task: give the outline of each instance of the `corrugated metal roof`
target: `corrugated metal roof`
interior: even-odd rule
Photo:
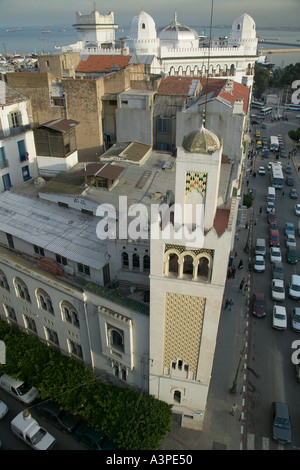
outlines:
[[[63,119],[59,119],[44,123],[41,125],[37,126],[37,128],[45,128],[43,127],[50,129],[60,132],[65,132],[71,129],[77,125],[79,124],[79,122],[74,120],[69,119],[65,119],[61,118]]]
[[[102,268],[107,263],[106,256],[106,242],[97,238],[96,229],[99,219],[82,214],[75,210],[62,208],[55,205],[47,201],[36,198],[32,198],[10,192],[6,192],[0,195],[0,230],[28,242],[65,257],[75,262],[87,265],[98,270]]]

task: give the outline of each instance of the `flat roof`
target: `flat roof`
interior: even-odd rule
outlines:
[[[87,265],[98,270],[107,263],[106,254],[106,242],[99,239],[96,233],[96,226],[100,219],[83,214],[76,210],[62,208],[53,203],[34,197],[29,197],[21,193],[15,193],[7,191],[0,195],[0,230],[10,234],[20,239],[65,257],[75,262]]]

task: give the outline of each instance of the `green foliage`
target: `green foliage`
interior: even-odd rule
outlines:
[[[276,87],[283,88],[287,86],[291,86],[294,81],[299,79],[300,75],[300,62],[297,62],[299,63],[289,65],[283,69],[276,70],[273,75],[271,79],[270,84],[272,87]]]
[[[250,208],[252,206],[253,200],[253,196],[249,194],[244,194],[243,199],[243,205],[244,205],[248,208]]]
[[[161,441],[171,429],[172,419],[171,406],[158,400],[154,397],[142,394],[130,388],[122,388],[101,383],[86,366],[75,360],[44,344],[34,337],[14,329],[4,321],[0,320],[0,338],[5,342],[7,363],[0,368],[11,376],[24,379],[39,390],[41,399],[49,398],[54,400],[64,409],[85,419],[95,429],[104,431],[113,441],[118,442],[120,448],[131,450],[155,450]]]
[[[254,87],[254,93],[255,97],[260,98],[261,98],[265,90],[269,85],[270,81],[270,71],[267,69],[258,65],[255,65]]]
[[[289,137],[293,140],[297,142],[299,142],[300,138],[300,128],[299,126],[297,130],[290,130],[288,133]]]

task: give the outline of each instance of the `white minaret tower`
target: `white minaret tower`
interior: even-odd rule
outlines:
[[[226,231],[219,237],[214,228],[214,221],[216,214],[222,151],[222,144],[216,135],[202,127],[183,138],[182,146],[177,148],[175,184],[175,202],[174,221],[169,222],[170,238],[164,238],[163,229],[161,240],[151,236],[150,313],[150,345],[149,392],[164,401],[173,405],[173,412],[181,415],[181,426],[199,430],[202,428],[213,360],[224,287],[224,280],[220,273],[227,273],[228,254],[230,250],[230,233]],[[189,204],[193,207],[192,220],[186,216],[185,204]],[[189,231],[181,231],[181,238],[177,237],[179,226],[185,226],[188,220]],[[202,228],[197,217],[198,211],[202,207],[203,211]],[[196,235],[191,245],[190,231]]]
[[[87,15],[82,15],[80,11],[76,12],[76,22],[73,26],[77,31],[78,41],[82,41],[84,45],[90,43],[99,45],[105,43],[115,43],[115,31],[118,27],[118,25],[114,23],[114,13],[112,12],[106,15],[101,15],[96,9],[96,2],[94,2],[94,8],[91,14]]]

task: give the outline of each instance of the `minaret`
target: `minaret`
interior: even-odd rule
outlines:
[[[226,233],[221,241],[213,228],[216,212],[222,151],[222,142],[202,124],[200,128],[190,133],[184,138],[181,146],[177,148],[175,186],[175,199],[174,222],[170,221],[170,239],[165,239],[162,232],[161,240],[151,237],[150,312],[150,347],[149,392],[158,398],[173,405],[173,412],[181,415],[182,426],[201,430],[204,416],[212,366],[220,309],[222,302],[223,290],[218,277],[218,269],[227,270],[226,250],[222,246],[229,245],[229,237]],[[181,240],[177,236],[179,227],[188,225],[188,231],[181,231]],[[200,208],[203,212],[203,219],[197,217]],[[188,207],[193,207],[188,218],[186,211]],[[190,233],[195,235],[192,244]]]

